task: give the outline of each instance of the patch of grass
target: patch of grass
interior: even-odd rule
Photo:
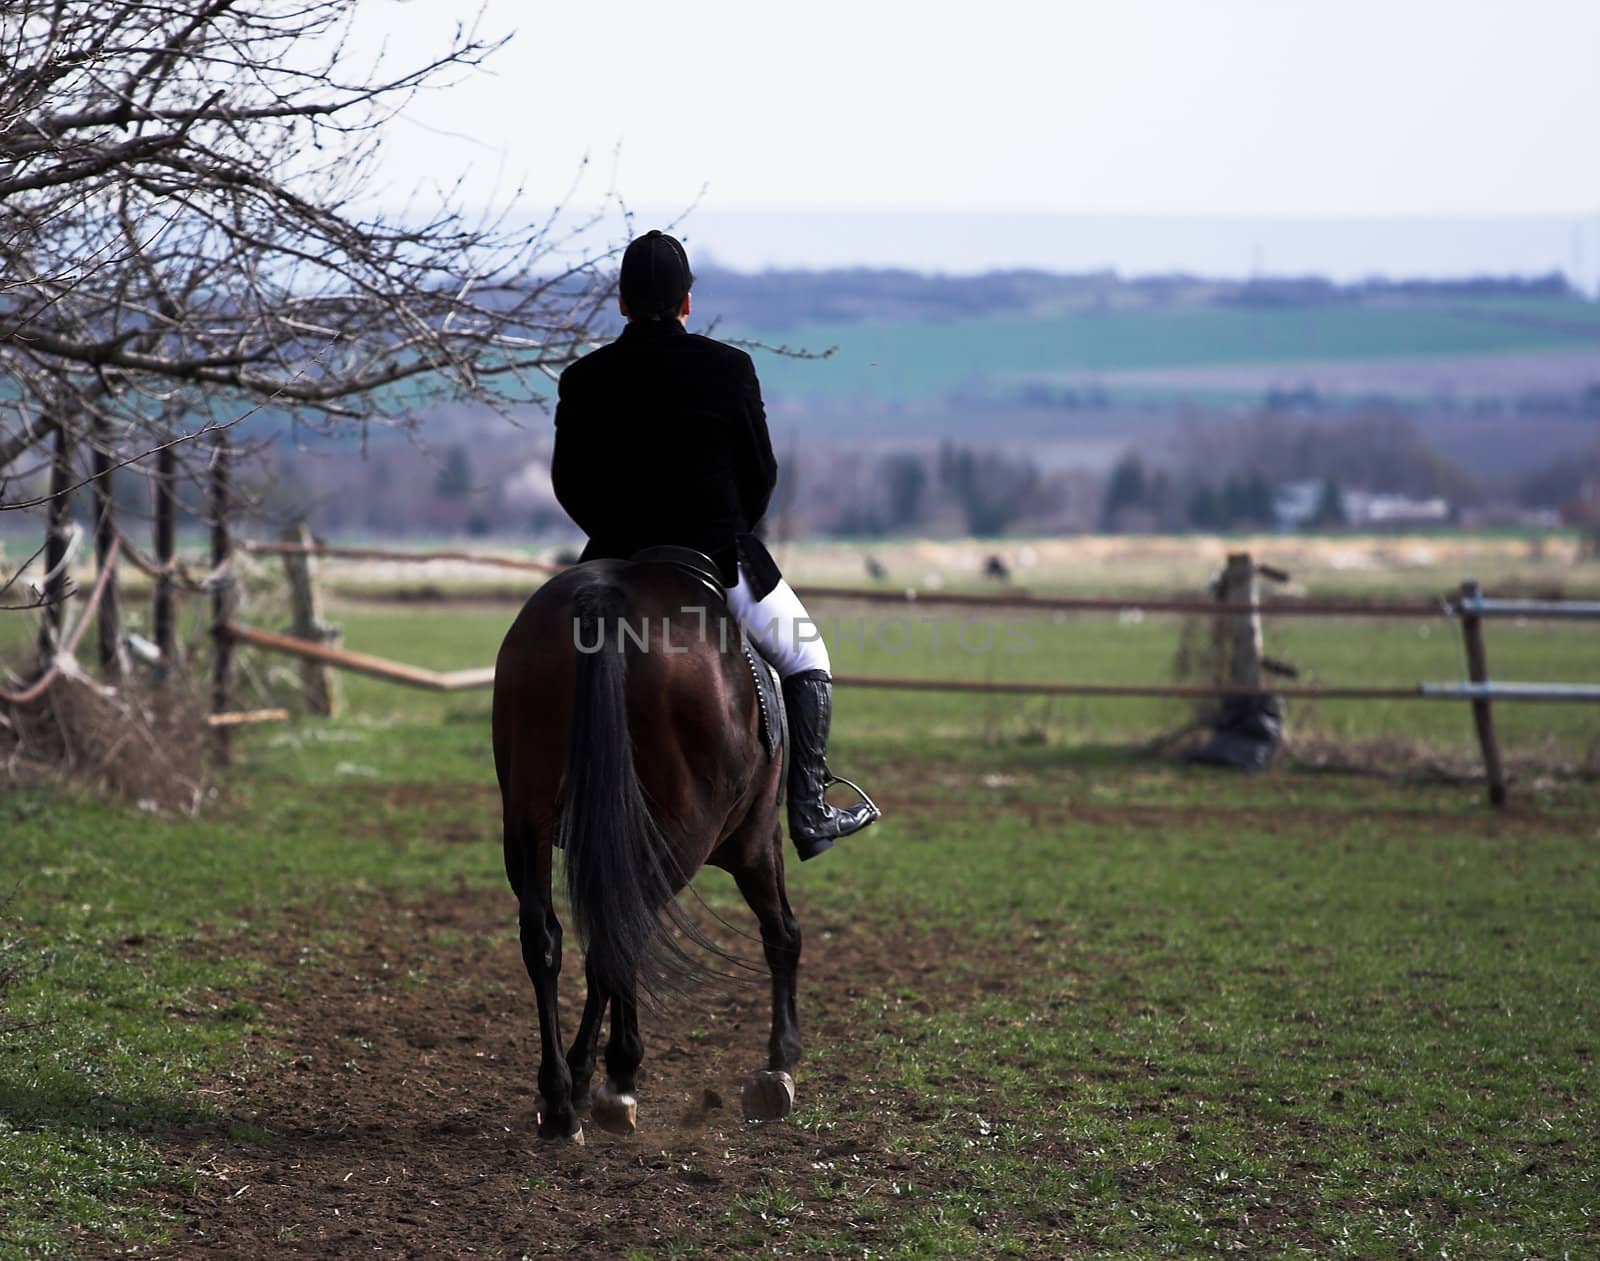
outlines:
[[[913,820],[885,820],[869,862],[836,863],[813,903],[853,917],[890,904],[951,938],[944,979],[963,997],[933,1008],[890,991],[871,995],[856,1008],[876,1088],[896,1093],[894,1138],[916,1166],[959,1179],[962,1190],[937,1194],[947,1219],[994,1223],[1035,1241],[1126,1255],[1186,1255],[1203,1250],[1363,1255],[1581,1255],[1600,1245],[1600,1107],[1591,1088],[1597,1044],[1593,967],[1600,950],[1600,862],[1592,815],[1552,819],[1508,834],[1445,826],[1409,831],[1359,813],[1297,821],[1289,808],[1251,823],[1174,813],[1174,827],[1103,828],[1062,819],[1042,830],[1014,813],[941,807],[937,836],[914,835]],[[881,1118],[882,1102],[861,1091],[845,1107]],[[964,1255],[947,1242],[926,1255]]]
[[[229,779],[226,798],[199,820],[168,820],[61,791],[22,793],[0,804],[0,887],[17,887],[14,913],[45,967],[14,985],[7,998],[12,1019],[33,1027],[0,1044],[0,1256],[50,1254],[67,1248],[74,1230],[110,1240],[159,1239],[167,1227],[138,1192],[174,1179],[158,1150],[163,1137],[222,1119],[194,1090],[199,1075],[224,1069],[260,1013],[239,995],[262,981],[254,964],[220,944],[274,926],[290,909],[315,909],[324,929],[307,931],[308,962],[338,940],[341,909],[381,888],[437,889],[458,881],[502,881],[489,808],[474,811],[470,797],[442,811],[387,812],[373,783],[331,794],[329,784],[350,782],[316,760],[317,750],[343,747],[311,738],[299,747],[275,748],[270,733],[255,733],[259,763]],[[485,843],[439,844],[440,829],[453,823]],[[307,766],[304,782],[288,778],[297,759]]]

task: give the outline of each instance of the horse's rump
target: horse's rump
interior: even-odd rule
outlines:
[[[766,759],[760,755],[755,690],[727,608],[716,608],[696,581],[665,566],[603,561],[586,564],[555,578],[531,598],[508,635],[497,664],[494,720],[496,759],[510,825],[513,814],[533,821],[540,851],[552,842],[565,850],[567,891],[592,972],[611,985],[638,984],[647,991],[674,987],[691,973],[679,936],[710,945],[673,898],[755,803],[751,791]]]

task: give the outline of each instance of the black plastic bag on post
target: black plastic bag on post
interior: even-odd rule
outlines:
[[[1234,696],[1224,698],[1210,736],[1204,745],[1188,757],[1190,764],[1213,765],[1254,772],[1267,770],[1282,740],[1284,719],[1281,699],[1275,696]]]

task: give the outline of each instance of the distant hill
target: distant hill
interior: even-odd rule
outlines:
[[[1321,388],[1321,400],[1431,401],[1441,395],[1507,400],[1544,395],[1575,396],[1600,378],[1600,305],[1572,296],[1558,279],[1339,287],[1311,281],[1228,284],[1183,278],[1125,281],[1015,274],[965,279],[841,273],[831,298],[821,277],[795,278],[796,295],[783,299],[773,276],[762,291],[748,277],[732,284],[711,277],[695,311],[719,335],[831,354],[825,361],[758,355],[765,392],[774,403],[831,406],[995,402],[1086,404],[1194,401],[1235,407],[1261,401],[1270,391],[1295,392],[1314,378],[1307,366],[1338,363],[1337,389]],[[1518,372],[1493,374],[1490,387],[1455,391],[1452,362],[1477,383],[1489,379],[1468,361],[1520,355]],[[780,315],[825,308],[849,313],[785,323]],[[1393,369],[1400,360],[1427,360],[1409,383]],[[756,294],[768,293],[780,316],[764,320]],[[1547,380],[1534,354],[1556,352]],[[866,318],[865,309],[901,314]],[[1200,369],[1213,370],[1209,379],[1191,377]],[[1581,360],[1595,355],[1592,375]],[[1383,368],[1364,375],[1363,362]],[[1281,364],[1281,376],[1261,369]]]
[[[1225,280],[1181,273],[1123,277],[1112,271],[1066,274],[1035,270],[992,271],[977,275],[950,275],[895,269],[770,270],[744,273],[709,265],[696,271],[695,299],[701,318],[716,318],[735,326],[780,331],[811,324],[885,323],[1008,315],[1047,315],[1086,310],[1147,310],[1219,305],[1272,308],[1362,304],[1377,300],[1403,298],[1425,301],[1452,301],[1511,298],[1569,300],[1578,296],[1558,273],[1532,277],[1472,277],[1450,280],[1373,280],[1344,285],[1316,276]]]

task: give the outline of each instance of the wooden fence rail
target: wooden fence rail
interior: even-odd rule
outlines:
[[[459,691],[492,686],[495,668],[489,667],[449,672],[438,672],[393,661],[230,621],[221,626],[221,634],[232,642],[244,643],[406,686],[438,691]]]
[[[241,550],[262,555],[308,555],[349,559],[384,560],[403,562],[433,562],[444,561],[475,564],[549,575],[569,567],[556,563],[456,551],[438,551],[422,552],[336,546],[318,543],[256,542],[240,542]]]

